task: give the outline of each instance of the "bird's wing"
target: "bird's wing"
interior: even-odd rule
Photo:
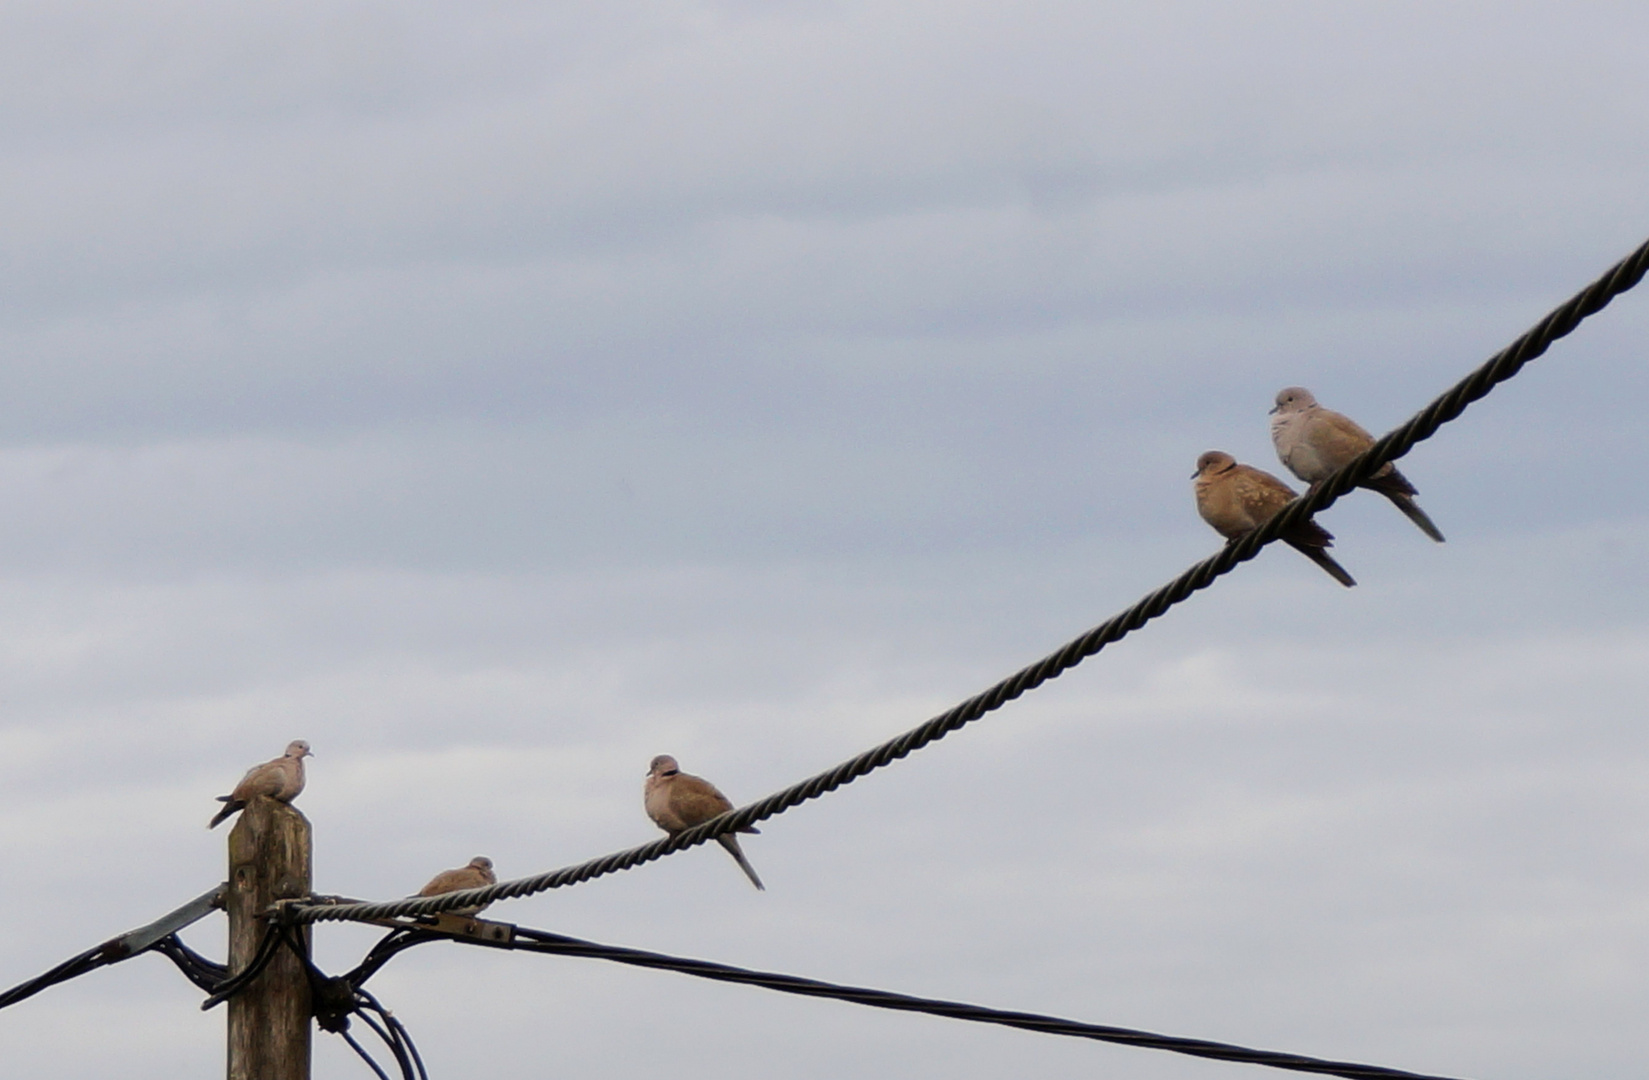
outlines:
[[[699,777],[679,773],[671,791],[671,807],[687,826],[699,824],[733,808],[732,803],[711,783]]]

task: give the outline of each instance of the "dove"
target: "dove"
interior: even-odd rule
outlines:
[[[1344,415],[1319,405],[1308,389],[1289,386],[1278,393],[1270,424],[1273,442],[1280,459],[1296,477],[1314,487],[1372,445],[1375,440],[1365,429]],[[1441,543],[1444,537],[1429,517],[1414,501],[1417,491],[1390,461],[1358,485],[1384,495],[1432,540]]]
[[[463,867],[443,871],[430,880],[416,895],[423,897],[429,897],[457,891],[484,887],[497,882],[492,860],[485,856],[477,856]],[[476,906],[451,909],[446,914],[464,916],[475,916],[490,904],[481,904]]]
[[[219,796],[218,800],[226,804],[209,823],[209,828],[214,828],[235,813],[243,809],[254,796],[266,796],[288,804],[304,790],[305,774],[302,758],[312,755],[308,742],[297,739],[289,744],[283,756],[250,768],[228,796]]]
[[[1199,457],[1193,478],[1197,509],[1204,520],[1230,541],[1235,541],[1266,522],[1297,496],[1295,491],[1280,479],[1259,469],[1237,463],[1232,456],[1221,451],[1208,451]],[[1280,538],[1309,558],[1347,588],[1354,586],[1356,581],[1324,550],[1332,544],[1333,536],[1313,521],[1307,520]]]
[[[677,760],[668,755],[659,755],[652,760],[644,788],[644,803],[647,814],[661,828],[673,835],[733,809],[733,805],[712,783],[699,777],[680,772]],[[764,885],[744,855],[735,834],[724,833],[714,838],[728,851],[758,890],[766,890]],[[759,830],[747,826],[738,832],[756,834]]]

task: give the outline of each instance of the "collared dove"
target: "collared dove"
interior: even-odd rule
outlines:
[[[463,867],[443,871],[430,880],[416,895],[422,897],[433,896],[495,884],[497,880],[491,859],[485,856],[477,856]],[[479,905],[449,910],[448,914],[464,916],[474,916],[486,908],[489,904]]]
[[[1221,451],[1208,451],[1199,457],[1193,478],[1197,509],[1202,518],[1230,541],[1235,541],[1267,521],[1297,496],[1295,491],[1276,477],[1259,469],[1237,463],[1232,456]],[[1280,538],[1321,567],[1344,586],[1355,586],[1355,580],[1324,550],[1332,544],[1333,536],[1313,521],[1308,520]]]
[[[1343,414],[1320,406],[1308,389],[1289,386],[1278,393],[1270,424],[1273,442],[1280,459],[1295,476],[1314,487],[1372,445],[1374,440],[1370,433]],[[1418,492],[1390,461],[1358,485],[1384,495],[1430,538],[1441,543],[1445,538],[1413,498]]]
[[[668,755],[659,755],[652,760],[644,788],[644,803],[647,814],[661,828],[673,835],[733,809],[733,804],[710,782],[700,777],[680,772],[677,760]],[[766,889],[744,855],[735,835],[724,832],[715,839],[728,851],[758,890]],[[756,834],[759,830],[747,826],[738,832]]]
[[[289,744],[283,756],[250,768],[229,795],[216,797],[225,805],[210,822],[209,828],[214,828],[235,813],[241,811],[254,796],[266,796],[288,804],[303,791],[305,784],[305,772],[302,759],[312,755],[308,742],[297,739]]]

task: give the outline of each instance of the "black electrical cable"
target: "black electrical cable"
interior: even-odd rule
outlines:
[[[43,973],[0,994],[0,1009],[21,1001],[47,988],[72,979],[103,966],[110,962],[104,955],[104,946],[98,946],[69,959]]]
[[[377,1035],[393,1055],[403,1080],[428,1080],[422,1060],[407,1028],[371,994],[359,985],[400,949],[391,950],[369,969],[364,964],[345,976],[329,977],[313,963],[306,940],[296,926],[281,926],[278,938],[302,963],[310,987],[311,1011],[321,1029],[341,1036],[382,1080],[388,1080],[387,1074],[372,1056],[349,1032],[350,1017],[358,1017]]]
[[[510,926],[510,934],[502,938],[462,936],[431,931],[416,931],[397,938],[395,930],[368,953],[377,959],[370,971],[376,972],[395,955],[417,945],[440,939],[489,948],[598,959],[798,995],[842,1001],[875,1008],[922,1013],[970,1022],[1012,1027],[1044,1034],[1061,1035],[1198,1057],[1357,1080],[1446,1080],[1450,1078],[1366,1064],[1326,1059],[1107,1025],[1099,1025],[1033,1013],[1000,1010],[965,1003],[907,995],[592,942],[530,928]]]
[[[382,1080],[390,1080],[389,1076],[351,1034],[346,1029],[337,1032],[345,1041],[372,1070]]]
[[[0,1009],[17,1003],[43,990],[105,966],[123,961],[151,950],[165,951],[161,943],[175,938],[176,933],[220,907],[225,886],[220,884],[149,924],[127,932],[66,960],[51,969],[0,994]]]
[[[178,935],[174,934],[156,943],[153,950],[167,956],[192,983],[210,994],[219,989],[228,976],[228,968],[197,953],[182,942]]]
[[[393,1037],[391,1045],[409,1080],[429,1080],[424,1065],[409,1032],[399,1019],[381,1005],[374,996],[363,988],[357,987],[355,992],[362,999],[363,1009],[357,1014],[368,1023],[372,1022],[367,1010],[378,1013],[384,1026]],[[411,1073],[416,1070],[416,1079]]]
[[[281,917],[300,922],[379,919],[432,914],[529,895],[582,882],[647,863],[764,820],[848,784],[942,738],[1066,672],[1203,588],[1309,517],[1327,507],[1383,465],[1398,458],[1506,380],[1614,298],[1636,286],[1649,268],[1649,241],[1628,256],[1438,398],[1264,524],[1062,648],[921,725],[854,758],[764,798],[666,838],[535,876],[440,895],[384,902],[323,905],[296,903],[289,904]]]
[[[266,922],[264,932],[254,956],[244,969],[220,983],[201,1006],[201,1011],[207,1011],[226,1001],[237,994],[259,976],[272,960],[282,942],[285,928],[272,920]]]

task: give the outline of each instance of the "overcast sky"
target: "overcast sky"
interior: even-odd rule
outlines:
[[[481,852],[515,878],[653,839],[639,793],[649,758],[670,752],[742,804],[916,725],[1128,605],[1219,546],[1194,511],[1188,474],[1211,447],[1278,473],[1265,415],[1278,388],[1299,383],[1379,433],[1397,424],[1649,236],[1649,9],[1628,3],[545,3],[0,3],[0,859],[0,985],[12,985],[221,881],[226,833],[204,825],[242,770],[307,737],[318,890],[388,899]],[[1649,292],[1629,294],[1401,463],[1449,542],[1433,545],[1378,496],[1354,494],[1322,517],[1359,587],[1348,591],[1281,545],[1075,672],[929,750],[766,824],[744,847],[770,889],[758,894],[715,847],[492,910],[495,918],[620,944],[907,992],[1483,1080],[1641,1077],[1649,1057],[1649,500],[1642,477]],[[582,961],[431,946],[403,955],[372,983],[441,1077],[1108,1077],[1237,1080],[1255,1069],[826,1003]],[[5,1072],[40,1079],[219,1075],[225,1022],[165,960],[144,956],[0,1012]],[[351,967],[377,932],[328,924],[315,931],[322,966]],[[318,1034],[317,1077],[370,1076],[336,1037]],[[218,915],[185,938],[221,958]]]

